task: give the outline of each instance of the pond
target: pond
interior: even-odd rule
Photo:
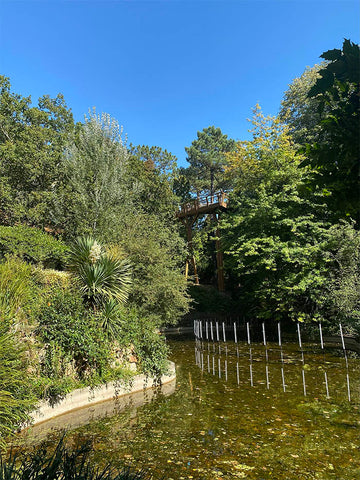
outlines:
[[[145,468],[151,472],[156,480],[164,478],[168,480],[197,479],[207,480],[228,479],[330,479],[353,480],[360,478],[360,424],[359,417],[360,383],[360,361],[354,358],[344,359],[342,351],[326,352],[311,344],[304,344],[302,353],[298,344],[288,343],[281,348],[275,343],[269,343],[266,348],[260,343],[249,346],[244,342],[237,345],[232,342],[224,344],[177,339],[169,342],[172,350],[171,360],[177,364],[177,379],[173,389],[157,392],[142,406],[135,402],[120,410],[73,429],[66,436],[72,446],[89,439],[93,445],[92,461],[102,464],[109,461],[115,466],[127,464]],[[54,441],[60,434],[59,430],[47,431],[47,423],[29,430],[27,439],[46,433],[48,441]]]

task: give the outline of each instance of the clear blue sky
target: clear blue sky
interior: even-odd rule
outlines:
[[[0,66],[2,74],[10,77],[14,92],[32,96],[33,101],[44,94],[54,95],[63,93],[77,120],[81,120],[90,107],[95,106],[98,112],[108,112],[123,125],[129,141],[135,144],[157,145],[167,149],[178,157],[180,165],[185,165],[185,148],[196,138],[196,132],[210,125],[220,127],[223,132],[236,139],[248,138],[248,121],[252,108],[258,101],[266,114],[276,114],[283,94],[291,80],[301,74],[305,68],[319,62],[319,55],[325,50],[341,47],[344,37],[359,43],[360,2],[351,0],[245,0],[119,1],[1,0]]]

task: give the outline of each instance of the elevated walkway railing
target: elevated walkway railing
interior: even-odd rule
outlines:
[[[228,195],[224,192],[217,192],[211,195],[201,196],[180,205],[177,213],[176,211],[176,215],[180,218],[191,215],[194,215],[202,213],[210,213],[218,209],[226,209],[228,202]]]

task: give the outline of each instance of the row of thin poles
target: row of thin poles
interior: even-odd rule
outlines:
[[[205,340],[215,342],[219,342],[219,353],[220,351],[220,330],[222,334],[222,341],[226,344],[226,329],[224,321],[219,328],[219,322],[215,320],[215,326],[212,321],[205,321],[204,324],[201,320],[194,320],[194,332],[196,340],[202,341]],[[305,397],[307,395],[305,373],[305,358],[302,341],[300,324],[298,321],[297,326],[297,333],[299,346],[301,354],[303,392]],[[286,392],[286,386],[284,368],[284,358],[280,322],[277,323],[278,343],[280,350],[281,372],[283,391]],[[339,325],[342,347],[345,361],[346,369],[347,388],[348,400],[351,401],[351,395],[349,374],[348,359],[341,322]],[[262,342],[265,348],[265,354],[266,364],[265,368],[267,389],[269,386],[268,352],[265,327],[265,323],[262,321]],[[246,340],[249,347],[250,373],[250,381],[252,387],[253,385],[252,354],[250,331],[250,324],[246,321]],[[327,372],[324,360],[324,381],[326,389],[326,397],[330,399]],[[320,347],[324,353],[324,342],[321,322],[319,322]],[[233,324],[234,334],[234,342],[238,345],[237,324],[235,321]],[[196,357],[197,364],[203,368],[203,357],[200,357],[200,364]],[[237,376],[239,384],[239,366],[237,362]],[[219,378],[221,378],[220,359],[219,360]],[[227,363],[225,370],[227,380]],[[239,356],[239,352],[237,348],[237,356]],[[208,370],[210,374],[210,368],[208,365]],[[212,371],[215,372],[214,366]]]

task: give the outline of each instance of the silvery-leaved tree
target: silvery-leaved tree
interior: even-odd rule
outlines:
[[[71,145],[66,150],[66,165],[67,169],[66,182],[61,193],[63,201],[63,217],[68,219],[65,228],[74,232],[78,235],[88,234],[96,236],[111,224],[111,218],[115,210],[126,201],[126,193],[123,180],[124,167],[128,159],[128,153],[122,127],[108,114],[97,115],[93,110],[85,119],[85,123],[81,125]]]

